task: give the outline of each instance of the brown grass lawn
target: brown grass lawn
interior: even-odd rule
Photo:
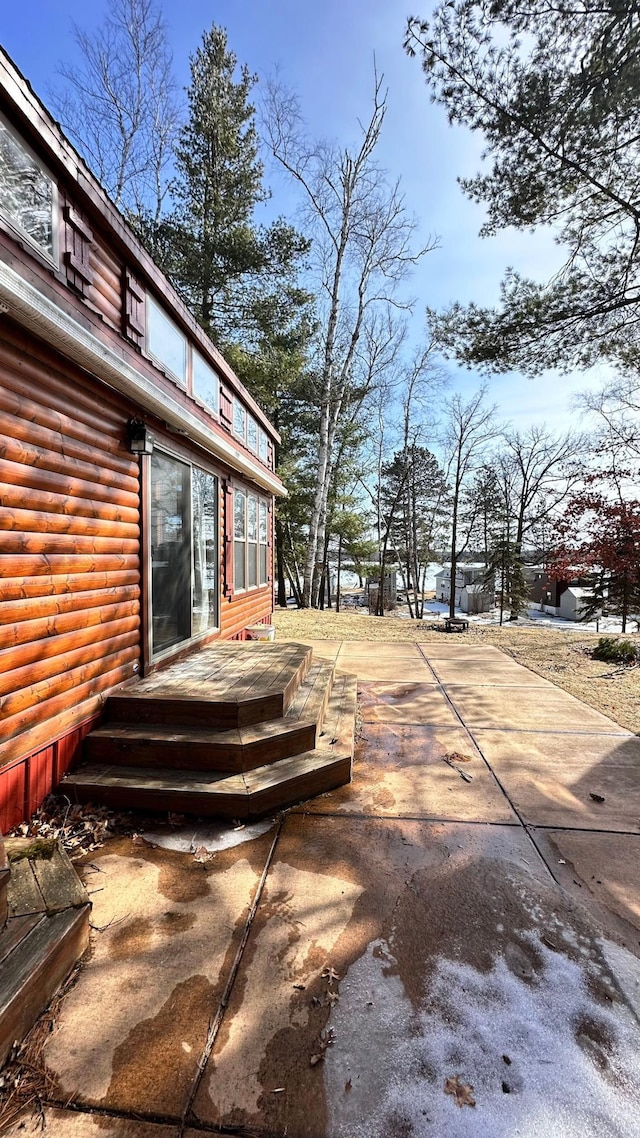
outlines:
[[[569,632],[505,626],[480,627],[472,625],[468,632],[454,634],[456,643],[490,644],[501,648],[519,662],[572,694],[633,732],[640,734],[640,669],[623,669],[591,659],[587,652],[599,639],[597,634],[574,631]],[[322,612],[313,610],[297,611],[276,610],[274,621],[279,639],[320,639],[402,641],[426,643],[437,641],[445,634],[439,631],[421,628],[419,622],[391,617],[378,618],[361,613]]]

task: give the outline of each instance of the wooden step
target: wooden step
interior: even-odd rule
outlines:
[[[204,650],[191,660],[176,665],[108,698],[105,705],[105,722],[227,729],[237,728],[284,716],[295,697],[297,691],[311,665],[312,648],[296,644],[226,644]]]
[[[350,780],[356,704],[356,678],[342,674],[336,677],[328,704],[324,728],[314,748],[238,774],[210,772],[205,778],[202,771],[163,769],[152,770],[144,767],[90,764],[68,775],[61,785],[62,792],[79,802],[99,802],[115,808],[170,811],[201,816],[219,816],[234,819],[254,818],[334,788]]]
[[[88,945],[90,905],[87,894],[66,854],[58,846],[52,849],[49,856],[29,856],[34,850],[34,839],[5,839],[11,871],[7,900],[9,917],[6,927],[0,934],[0,1065],[4,1062],[13,1044],[23,1038]]]
[[[0,1066],[4,1063],[14,1043],[22,1040],[38,1017],[46,1008],[55,992],[88,946],[90,905],[77,909],[69,909],[50,915],[18,919],[20,927],[15,929],[12,919],[0,937],[0,957],[2,953],[2,941],[6,938],[11,944],[0,969]]]
[[[8,859],[2,836],[0,833],[0,931],[6,923],[8,915],[8,905],[7,896],[10,874]]]
[[[261,723],[225,730],[152,724],[144,725],[109,722],[93,730],[84,742],[84,757],[90,763],[198,771],[241,772],[312,749],[320,732],[333,681],[334,668],[331,664],[315,663],[309,670],[284,716]]]

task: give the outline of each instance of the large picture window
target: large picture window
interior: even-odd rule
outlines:
[[[55,183],[27,148],[0,117],[0,211],[9,222],[55,264],[58,258],[56,224],[57,190]]]
[[[234,586],[236,591],[268,584],[268,505],[266,501],[252,494],[242,490],[234,490]]]

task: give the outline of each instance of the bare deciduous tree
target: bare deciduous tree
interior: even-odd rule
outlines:
[[[314,496],[304,574],[303,605],[316,604],[323,559],[327,507],[336,436],[353,384],[358,351],[368,320],[377,309],[409,306],[398,299],[397,289],[410,270],[435,242],[415,251],[416,222],[408,215],[398,183],[390,184],[374,158],[386,113],[386,97],[381,80],[376,74],[372,110],[368,121],[362,125],[359,143],[352,149],[310,141],[304,133],[297,99],[272,82],[265,107],[265,132],[273,157],[299,187],[302,195],[306,234],[313,239],[312,251],[319,299],[320,329],[317,376],[318,438]]]
[[[176,86],[172,76],[172,57],[161,12],[153,0],[109,0],[107,14],[101,26],[91,34],[74,25],[74,36],[82,61],[79,66],[61,65],[59,71],[67,86],[52,92],[52,100],[63,125],[116,204],[135,216],[150,215],[155,222],[159,219],[168,183],[168,171],[179,120]]]
[[[445,446],[448,457],[446,468],[451,494],[450,516],[451,520],[451,548],[449,616],[455,616],[455,582],[458,559],[464,551],[475,523],[475,517],[468,518],[466,538],[462,543],[459,539],[459,528],[460,508],[463,490],[470,476],[477,468],[487,445],[498,434],[494,424],[495,406],[486,406],[486,387],[482,386],[466,403],[460,394],[456,394],[448,401],[445,425]]]

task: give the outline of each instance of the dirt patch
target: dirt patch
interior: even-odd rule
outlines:
[[[623,670],[611,676],[611,666],[592,659],[587,652],[598,642],[599,634],[576,631],[560,631],[512,627],[477,627],[472,624],[466,632],[456,634],[455,640],[443,632],[420,628],[421,622],[390,617],[379,618],[360,613],[336,613],[311,610],[295,611],[277,610],[273,618],[280,639],[326,639],[350,641],[361,640],[431,644],[454,643],[460,647],[490,645],[500,648],[519,663],[585,702],[623,727],[640,735],[640,669]],[[634,642],[640,638],[634,634],[629,637]]]

